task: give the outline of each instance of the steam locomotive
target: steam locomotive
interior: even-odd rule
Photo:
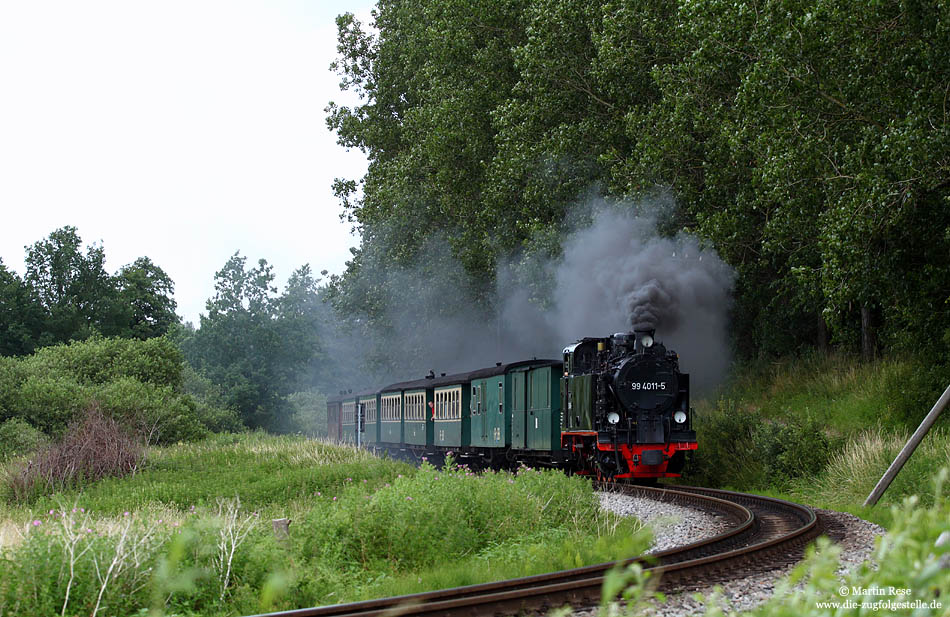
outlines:
[[[329,438],[405,458],[426,459],[438,464],[449,454],[473,467],[510,468],[519,465],[558,467],[569,472],[606,478],[649,480],[680,475],[688,452],[698,448],[689,405],[689,375],[679,371],[678,355],[655,340],[652,328],[600,338],[585,338],[564,349],[562,360],[527,360],[451,375],[430,373],[426,378],[393,384],[378,390],[343,393],[328,400]]]

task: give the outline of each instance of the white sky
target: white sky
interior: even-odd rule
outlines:
[[[327,69],[336,54],[336,15],[350,10],[367,23],[372,0],[310,1],[165,0],[161,2],[74,0],[60,2],[0,0],[0,259],[23,276],[24,248],[66,224],[76,226],[85,244],[103,243],[110,273],[142,256],[148,256],[174,279],[179,314],[195,324],[213,290],[213,276],[238,249],[252,266],[261,257],[274,265],[280,287],[299,265],[340,273],[358,240],[339,219],[340,208],[330,189],[333,177],[360,178],[367,165],[361,152],[342,149],[326,127],[324,109],[329,100],[352,105],[352,95],[339,93],[339,77]]]

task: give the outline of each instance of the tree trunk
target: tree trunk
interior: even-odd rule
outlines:
[[[826,321],[821,312],[819,312],[817,316],[817,330],[816,341],[819,352],[823,355],[828,354],[828,329]]]
[[[869,305],[865,304],[861,306],[861,339],[862,359],[866,362],[873,360],[875,356],[875,339],[871,321],[871,309]]]

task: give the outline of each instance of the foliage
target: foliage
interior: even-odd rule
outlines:
[[[0,356],[30,354],[38,343],[43,326],[44,314],[34,290],[13,271],[7,268],[0,259]]]
[[[843,508],[862,503],[874,488],[884,472],[907,442],[910,435],[909,431],[898,431],[873,428],[853,435],[833,454],[822,472],[794,485],[794,493],[807,500],[819,500],[827,507]],[[950,434],[944,429],[933,429],[906,463],[883,496],[881,502],[885,506],[899,505],[903,499],[915,494],[921,504],[928,506],[934,503],[931,480],[941,468],[950,465]]]
[[[0,313],[10,313],[10,319],[0,320],[0,354],[25,355],[39,347],[88,338],[93,334],[143,339],[163,335],[178,318],[175,313],[174,284],[165,272],[147,257],[141,257],[111,276],[105,269],[105,251],[101,245],[90,245],[83,253],[81,240],[76,228],[67,226],[53,231],[47,238],[27,247],[25,276],[21,279],[0,264]]]
[[[780,486],[790,480],[813,477],[823,470],[833,450],[832,446],[824,431],[825,427],[813,417],[806,417],[804,421],[793,419],[784,424],[765,420],[754,427],[752,433],[753,452],[764,467],[766,480],[769,486]]]
[[[34,451],[46,443],[47,439],[43,433],[21,419],[17,418],[12,418],[0,423],[0,463],[10,458],[14,458]]]
[[[189,395],[182,392],[184,363],[181,353],[173,343],[164,337],[145,340],[93,337],[87,340],[43,348],[31,356],[20,358],[0,358],[0,421],[17,417],[50,436],[60,436],[82,410],[94,403],[102,408],[104,413],[119,420],[150,442],[166,443],[203,437],[210,430],[240,427],[234,412],[208,401],[197,402]]]
[[[217,435],[206,441],[153,450],[146,465],[132,477],[104,479],[81,492],[71,490],[27,507],[8,508],[0,523],[15,520],[20,531],[12,543],[0,547],[0,612],[8,614],[79,614],[251,614],[493,579],[603,561],[641,551],[647,541],[637,522],[600,512],[589,482],[555,473],[523,469],[517,474],[474,474],[458,467],[439,472],[427,465],[420,469],[370,456],[364,451],[293,437],[259,434]],[[277,539],[267,518],[291,517],[290,537]],[[447,548],[448,554],[427,552],[432,546]],[[467,545],[454,546],[454,538],[466,539]],[[460,512],[471,527],[455,521]],[[409,522],[421,525],[414,533]]]
[[[208,315],[202,314],[200,329],[179,328],[174,334],[184,354],[200,378],[212,383],[227,406],[237,410],[245,426],[283,432],[297,430],[293,423],[294,406],[287,396],[332,381],[332,366],[327,360],[326,343],[333,335],[329,325],[328,307],[323,304],[319,282],[306,264],[291,275],[283,294],[277,295],[272,267],[264,259],[248,270],[245,257],[235,254],[215,276],[215,296],[207,301]]]
[[[349,14],[338,18],[340,57],[334,65],[346,87],[363,98],[350,108],[330,104],[328,123],[344,146],[362,148],[371,162],[362,180],[338,179],[334,186],[348,217],[362,231],[362,244],[344,275],[331,281],[334,302],[347,314],[358,314],[385,330],[386,288],[379,273],[425,259],[427,245],[441,241],[464,268],[475,303],[491,307],[497,263],[529,257],[551,235],[564,236],[572,204],[598,194],[617,199],[641,199],[646,208],[658,187],[670,189],[681,206],[667,224],[667,233],[687,229],[708,239],[738,274],[735,322],[738,350],[751,357],[834,343],[848,350],[863,340],[868,348],[912,349],[922,344],[939,354],[948,350],[942,335],[950,330],[950,271],[942,267],[950,246],[950,122],[944,102],[950,58],[950,9],[941,2],[863,2],[666,3],[607,0],[511,0],[507,2],[379,1],[370,30]]]

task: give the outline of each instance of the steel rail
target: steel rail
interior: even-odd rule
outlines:
[[[255,617],[377,617],[398,615],[457,616],[513,614],[546,610],[566,604],[589,605],[598,603],[605,577],[611,569],[637,563],[657,577],[663,590],[672,591],[735,575],[736,568],[757,569],[778,561],[784,563],[800,558],[806,544],[820,533],[819,521],[812,509],[786,501],[738,493],[693,487],[654,488],[604,483],[598,487],[714,512],[730,519],[731,527],[718,535],[664,551],[623,560],[527,577],[381,599],[277,612]],[[776,529],[775,514],[791,522],[791,530]]]

